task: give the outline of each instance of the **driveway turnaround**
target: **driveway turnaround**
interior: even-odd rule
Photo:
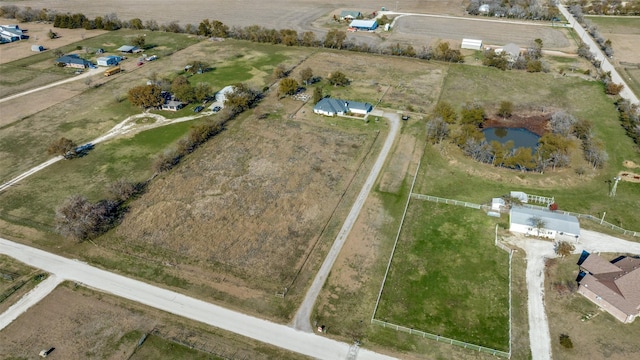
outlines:
[[[363,186],[331,248],[307,292],[303,301],[294,318],[293,323],[294,328],[309,332],[313,332],[310,322],[310,317],[313,307],[320,292],[336,259],[348,236],[384,164],[394,142],[398,134],[400,126],[400,119],[398,113],[376,113],[376,115],[386,117],[389,121],[390,125],[390,129],[382,149],[379,154],[378,157]]]
[[[0,331],[3,329],[34,305],[40,301],[55,289],[63,280],[54,275],[47,278],[26,294],[17,302],[7,309],[4,313],[0,314]]]
[[[206,302],[120,275],[96,268],[85,263],[67,258],[0,238],[0,254],[7,255],[33,267],[39,268],[52,274],[62,280],[75,281],[91,288],[128,299],[173,314],[223,329],[279,347],[315,358],[331,360],[346,359],[354,359],[352,346],[323,336],[296,330],[290,327],[229,310]],[[393,359],[390,357],[363,349],[358,349],[357,359],[362,360]]]

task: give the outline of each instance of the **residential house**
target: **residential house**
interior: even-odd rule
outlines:
[[[357,11],[347,10],[343,10],[340,14],[340,20],[352,20],[361,18],[362,16],[361,12]]]
[[[89,61],[82,58],[76,54],[69,54],[61,57],[55,60],[56,63],[62,64],[67,67],[78,68],[84,69],[85,68],[91,67],[94,65]]]
[[[580,233],[580,224],[576,217],[559,212],[550,211],[541,207],[529,207],[513,206],[510,211],[510,226],[509,231],[520,233],[531,236],[537,236],[556,240],[558,236],[569,238],[579,239]]]
[[[499,48],[494,52],[497,54],[505,53],[508,61],[513,62],[517,60],[520,55],[520,47],[517,45],[513,43],[509,43],[501,48]]]
[[[177,100],[167,100],[169,101],[165,101],[165,102],[161,107],[162,110],[175,111],[177,111],[183,108],[185,104]]]
[[[354,114],[365,115],[372,111],[372,105],[368,103],[349,101],[327,97],[319,101],[314,107],[313,111],[317,114],[329,116],[342,116],[350,113]]]
[[[599,256],[583,251],[578,263],[580,270],[577,280],[579,285],[578,292],[623,323],[631,323],[640,312],[640,258],[624,256],[620,256],[610,262]]]

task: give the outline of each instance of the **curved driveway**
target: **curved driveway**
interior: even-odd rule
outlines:
[[[304,299],[294,318],[293,323],[294,328],[309,332],[313,331],[310,322],[310,318],[313,307],[320,292],[336,259],[348,236],[385,162],[393,144],[398,134],[400,126],[400,119],[398,113],[388,113],[381,115],[389,119],[390,129],[382,149],[347,217],[331,248],[306,294]]]

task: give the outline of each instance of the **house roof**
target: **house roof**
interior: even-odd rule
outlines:
[[[348,10],[344,10],[340,12],[340,17],[344,18],[345,17],[351,17],[356,18],[362,15],[361,14],[359,11]]]
[[[92,64],[91,62],[82,58],[81,58],[76,54],[69,54],[61,57],[55,60],[58,63],[71,64],[75,64],[88,65]]]
[[[372,107],[372,104],[353,101],[349,101],[333,98],[328,98],[328,97],[321,100],[314,106],[314,110],[322,111],[329,113],[345,113],[355,109],[355,110],[370,111]]]
[[[123,52],[132,52],[137,50],[138,48],[137,46],[125,45],[124,45],[119,48],[116,50]]]
[[[377,26],[377,22],[374,18],[374,20],[354,20],[350,23],[349,27],[362,28],[370,28],[375,27]]]
[[[581,285],[586,287],[604,300],[627,314],[637,314],[640,309],[640,258],[626,257],[619,257],[610,262],[599,256],[587,253],[587,257],[579,265],[588,272],[579,282]]]
[[[536,217],[542,219],[545,224],[544,228],[574,235],[580,235],[580,226],[577,218],[573,216],[541,209],[513,206],[510,212],[510,222],[518,224],[533,226],[531,219]]]
[[[520,47],[517,45],[513,43],[509,43],[502,47],[502,51],[503,51],[507,53],[513,57],[516,57],[520,55]]]

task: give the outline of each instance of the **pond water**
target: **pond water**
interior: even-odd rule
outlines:
[[[491,141],[497,141],[504,144],[510,140],[514,142],[514,148],[524,147],[525,148],[531,148],[534,153],[537,147],[540,136],[524,128],[512,128],[496,127],[494,128],[487,128],[482,131],[487,142],[491,144]]]

